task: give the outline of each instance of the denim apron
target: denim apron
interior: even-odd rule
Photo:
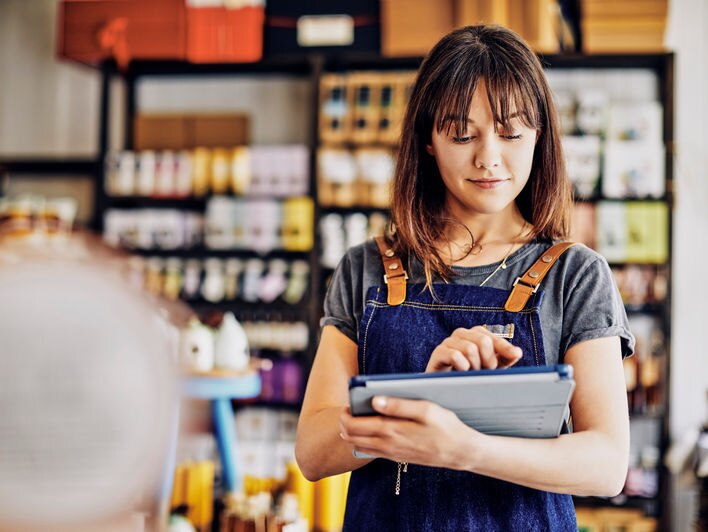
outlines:
[[[533,489],[473,473],[377,459],[351,473],[344,523],[345,531],[432,531],[556,531],[577,530],[575,512],[571,496]],[[435,298],[420,284],[408,284],[403,303],[391,306],[387,302],[387,286],[373,286],[368,290],[365,309],[360,323],[358,355],[359,374],[424,372],[432,350],[457,328],[482,325],[523,349],[523,356],[516,366],[540,366],[546,364],[539,312],[543,293],[535,290],[522,310],[513,313],[504,309],[510,291],[495,288],[449,284],[434,284]]]

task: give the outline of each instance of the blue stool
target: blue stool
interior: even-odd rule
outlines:
[[[261,380],[257,371],[239,372],[216,371],[206,374],[184,376],[181,381],[181,394],[186,397],[210,400],[220,458],[225,489],[229,492],[237,492],[242,490],[242,477],[236,468],[237,436],[231,400],[253,398],[258,396],[261,390]],[[169,504],[172,493],[176,461],[179,418],[179,404],[175,410],[174,432],[165,475],[162,483],[161,504],[160,514],[166,518],[169,513]]]

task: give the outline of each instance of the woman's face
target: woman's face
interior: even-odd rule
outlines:
[[[495,131],[495,125],[484,82],[480,80],[474,93],[465,131],[457,131],[454,119],[449,127],[445,126],[439,132],[433,127],[431,144],[426,149],[435,159],[446,188],[446,202],[451,214],[458,217],[480,214],[493,214],[516,208],[514,201],[528,181],[537,137],[537,130],[525,126],[518,117],[511,118],[508,130],[501,126]]]

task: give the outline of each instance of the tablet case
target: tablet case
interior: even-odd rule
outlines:
[[[575,385],[572,366],[562,364],[554,366],[532,367],[514,367],[506,369],[455,372],[400,374],[384,374],[352,377],[350,381],[350,406],[353,415],[372,415],[376,413],[371,406],[371,399],[378,395],[431,401],[453,411],[466,424],[485,434],[531,438],[552,438],[558,436],[569,411],[569,403]]]

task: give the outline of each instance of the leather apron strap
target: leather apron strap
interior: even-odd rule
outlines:
[[[563,242],[554,245],[544,252],[540,258],[525,272],[523,276],[516,279],[510,294],[504,306],[505,310],[512,312],[520,312],[525,306],[532,294],[536,293],[542,281],[550,269],[560,256],[568,249],[577,243],[573,242]]]
[[[382,236],[375,237],[375,239],[383,262],[384,272],[384,283],[388,286],[387,302],[389,305],[394,306],[402,304],[406,298],[406,283],[408,276],[400,259]]]

